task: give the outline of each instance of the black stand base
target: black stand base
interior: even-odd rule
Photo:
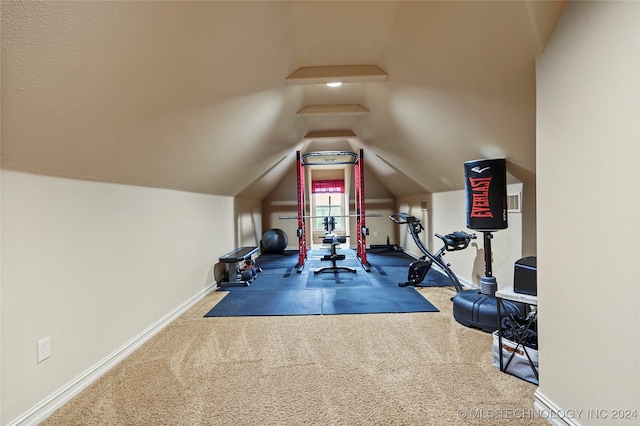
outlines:
[[[491,242],[493,237],[491,231],[483,231],[483,235],[485,256],[485,273],[480,282],[480,290],[467,290],[457,293],[453,298],[453,313],[455,320],[466,326],[480,329],[485,332],[493,332],[498,329],[499,320],[497,299],[494,297],[497,290],[497,279],[492,275]],[[525,316],[525,305],[519,303],[508,301],[503,302],[504,314],[516,314],[521,316]]]
[[[336,264],[336,261],[345,259],[345,255],[337,255],[333,252],[332,255],[325,255],[321,260],[327,260],[332,262],[332,266],[322,267],[318,269],[314,270],[314,274],[325,272],[331,272],[346,271],[356,273],[356,269],[345,266],[339,265]]]
[[[480,290],[473,289],[460,292],[453,297],[453,314],[455,319],[461,324],[470,327],[480,329],[485,332],[494,332],[497,328],[498,321],[497,302],[496,298],[492,295],[483,294]],[[507,301],[503,301],[503,309],[502,316],[509,313],[522,316],[525,316],[525,306],[519,303]]]
[[[358,271],[353,268],[342,266],[332,266],[330,267],[325,267],[314,270],[314,274],[316,274],[326,272],[334,272],[345,271],[355,273]]]

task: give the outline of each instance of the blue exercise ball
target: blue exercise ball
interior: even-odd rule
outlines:
[[[279,229],[270,229],[263,234],[262,241],[263,253],[283,253],[286,248],[288,244],[288,236],[283,230]]]

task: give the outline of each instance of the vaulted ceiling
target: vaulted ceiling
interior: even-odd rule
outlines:
[[[563,2],[514,1],[510,2],[367,1],[339,2],[316,1],[105,2],[2,2],[2,167],[39,174],[259,199],[265,197],[293,166],[296,150],[365,150],[367,168],[396,196],[463,188],[462,162],[480,158],[506,158],[513,173],[535,174],[535,62],[561,13]],[[300,67],[374,64],[389,75],[383,81],[349,82],[335,89],[321,84],[293,84],[286,79]]]

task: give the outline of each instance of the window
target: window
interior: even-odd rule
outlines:
[[[335,230],[344,230],[344,217],[338,217],[344,215],[343,195],[344,193],[344,180],[317,180],[312,182],[312,188],[314,208],[314,229],[319,230],[325,230],[324,222],[324,218],[331,216],[335,218]]]

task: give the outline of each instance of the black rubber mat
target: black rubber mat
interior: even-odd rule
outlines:
[[[248,287],[225,287],[218,290],[228,292],[222,300],[207,313],[205,317],[248,316],[316,315],[421,312],[435,312],[439,310],[412,287],[399,288],[398,283],[406,279],[407,267],[398,265],[399,256],[391,251],[392,258],[383,263],[396,266],[382,266],[374,267],[367,273],[359,264],[354,252],[350,250],[340,251],[348,257],[337,264],[353,267],[357,272],[344,271],[313,273],[316,269],[327,265],[327,261],[321,261],[324,250],[315,250],[309,252],[307,261],[302,273],[287,273],[291,259],[298,260],[294,255],[261,257],[256,262],[263,270]],[[446,281],[440,281],[438,276],[443,275],[434,271],[427,274],[434,276],[441,285],[446,285]],[[375,255],[376,260],[382,259],[384,253]],[[405,264],[406,259],[400,261]]]

